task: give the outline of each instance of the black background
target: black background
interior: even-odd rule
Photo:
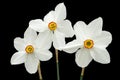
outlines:
[[[103,30],[105,30],[111,32],[113,36],[113,40],[112,42],[107,48],[110,54],[111,58],[111,63],[109,64],[105,64],[105,65],[92,61],[89,65],[85,70],[84,80],[110,80],[114,78],[114,80],[117,79],[119,80],[119,75],[118,77],[119,71],[119,44],[120,39],[119,24],[119,6],[115,0],[113,1],[100,1],[96,0],[96,1],[70,0],[58,1],[60,0],[42,0],[34,1],[36,0],[33,0],[29,1],[7,1],[3,2],[2,9],[1,13],[1,18],[3,25],[1,25],[1,50],[2,50],[0,54],[3,54],[0,59],[1,65],[1,80],[6,78],[10,80],[39,80],[38,73],[34,74],[29,74],[25,69],[24,64],[12,66],[10,62],[11,57],[16,51],[13,45],[13,41],[15,37],[23,37],[24,32],[28,26],[30,20],[35,19],[43,19],[43,18],[50,10],[54,10],[55,6],[63,1],[67,9],[67,19],[69,19],[72,23],[73,26],[77,21],[81,20],[86,22],[87,24],[96,18],[101,17],[103,18]],[[59,52],[59,58],[60,76],[60,80],[79,80],[81,69],[81,68],[76,65],[75,60],[75,54],[68,54],[64,52]],[[55,61],[54,48],[49,49],[53,52],[53,58],[50,60],[45,62],[41,62],[41,66],[42,70],[43,80],[57,80],[56,77],[56,65]],[[72,40],[76,38],[74,37],[72,38],[66,39],[67,42]]]

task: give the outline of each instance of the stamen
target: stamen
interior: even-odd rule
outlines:
[[[89,39],[88,39],[84,41],[84,47],[88,49],[92,48],[94,45],[94,44],[93,40]]]
[[[54,22],[50,22],[48,25],[49,29],[52,31],[53,31],[57,28],[57,24]]]
[[[29,54],[34,52],[34,47],[32,45],[28,45],[25,49],[25,51]]]

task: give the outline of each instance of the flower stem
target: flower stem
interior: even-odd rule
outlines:
[[[40,63],[39,61],[38,69],[39,79],[42,80],[43,80],[42,77],[41,68]]]
[[[81,75],[80,76],[80,80],[84,80],[83,79],[85,68],[82,68]]]
[[[55,49],[56,57],[56,62],[57,74],[57,80],[60,80],[59,71],[59,64],[58,55],[58,51],[59,50]]]

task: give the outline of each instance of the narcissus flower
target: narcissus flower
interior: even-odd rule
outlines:
[[[65,44],[65,37],[72,37],[74,34],[74,32],[72,28],[71,22],[68,20],[66,20],[66,8],[64,4],[65,3],[62,3],[58,4],[55,8],[55,10],[50,11],[44,18],[43,20],[39,19],[34,20],[30,21],[29,26],[31,28],[35,30],[36,31],[41,32],[40,36],[43,36],[44,39],[46,39],[51,43],[53,40],[53,45],[57,50],[60,46],[64,46]]]
[[[100,63],[105,64],[110,63],[110,56],[107,50],[106,51],[106,47],[110,44],[112,40],[112,36],[111,33],[110,33],[107,31],[102,31],[103,21],[101,17],[98,18],[94,20],[90,23],[87,25],[82,21],[78,21],[74,26],[74,27],[76,38],[77,39],[70,42],[67,44],[66,45],[64,48],[60,48],[63,49],[65,52],[72,53],[76,52],[75,60],[78,66],[83,68],[87,66],[88,66],[89,63],[93,60],[94,60]]]
[[[25,31],[24,36],[24,38],[20,38],[18,37],[14,39],[14,47],[19,51],[14,54],[13,55],[11,59],[11,64],[13,65],[22,64],[20,63],[25,63],[25,67],[28,72],[31,73],[31,74],[36,72],[38,68],[39,60],[41,61],[45,61],[49,60],[52,56],[52,54],[48,49],[50,48],[50,44],[46,43],[46,41],[41,38],[41,41],[39,37],[37,37],[37,35],[36,31],[35,31],[30,28],[29,28]]]

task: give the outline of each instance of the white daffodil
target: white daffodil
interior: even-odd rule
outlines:
[[[60,48],[63,49],[65,52],[72,53],[76,52],[75,60],[77,65],[80,67],[84,68],[84,67],[88,66],[88,65],[92,60],[93,59],[98,62],[104,64],[110,63],[110,56],[107,50],[106,51],[106,47],[110,44],[112,40],[112,36],[111,33],[110,33],[107,31],[102,31],[102,29],[103,21],[101,17],[98,18],[94,20],[90,23],[87,25],[82,21],[78,21],[74,26],[74,27],[76,38],[77,39],[70,42],[67,44],[66,45],[64,48]],[[79,49],[80,48],[82,49]]]
[[[56,6],[54,12],[53,10],[48,13],[44,18],[43,20],[39,19],[34,20],[30,21],[29,26],[31,28],[35,30],[36,31],[41,32],[40,37],[41,35],[43,39],[44,37],[44,40],[47,39],[49,43],[50,41],[50,44],[53,40],[53,45],[57,50],[60,46],[64,46],[65,44],[65,37],[72,37],[74,34],[74,32],[70,21],[68,20],[66,20],[66,8],[64,4],[65,3],[61,3]]]
[[[42,37],[41,40],[39,40],[40,38],[37,37],[37,35],[36,31],[35,31],[30,28],[29,28],[25,31],[24,35],[24,38],[20,38],[18,37],[14,39],[14,47],[19,51],[14,54],[13,55],[11,59],[11,64],[13,65],[22,64],[20,63],[25,63],[25,67],[28,72],[32,74],[36,72],[38,68],[39,60],[41,61],[45,61],[49,60],[52,56],[52,53],[49,51],[48,50],[50,47],[50,45],[43,41],[45,40],[42,40]]]

